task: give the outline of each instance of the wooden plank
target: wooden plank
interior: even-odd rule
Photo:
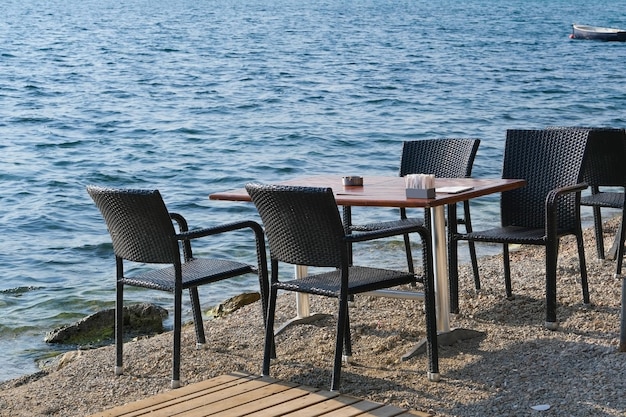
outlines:
[[[406,410],[402,408],[387,404],[380,407],[367,412],[363,414],[359,414],[359,416],[366,417],[391,417],[406,416]]]
[[[338,397],[327,400],[295,411],[284,415],[283,417],[316,417],[335,410],[355,403],[359,401],[358,399],[352,397],[342,396],[338,396]]]
[[[221,384],[217,384],[214,386],[185,395],[181,395],[168,401],[161,402],[150,407],[143,409],[139,412],[123,417],[129,417],[142,416],[148,414],[151,416],[164,415],[173,415],[172,409],[174,408],[183,410],[187,409],[186,404],[193,404],[199,402],[207,401],[207,398],[214,398],[217,396],[216,400],[219,400],[221,394],[224,390],[237,387],[241,390],[245,390],[241,385],[259,378],[258,376],[252,376],[248,378],[240,378]],[[176,393],[179,389],[173,391]]]
[[[252,401],[280,391],[287,390],[289,386],[275,384],[276,380],[270,378],[262,377],[258,379],[246,381],[219,391],[215,395],[195,397],[189,400],[152,412],[149,417],[167,417],[179,415],[183,415],[191,417],[200,416],[207,416],[228,409],[232,408],[243,403]]]
[[[312,392],[305,396],[289,401],[249,414],[249,417],[272,417],[279,416],[305,408],[339,396],[339,392],[323,391],[316,392]]]
[[[139,416],[168,405],[183,402],[193,397],[206,395],[211,392],[218,391],[233,385],[239,384],[243,380],[256,379],[260,377],[245,374],[231,373],[232,374],[223,375],[200,382],[184,386],[180,388],[162,393],[148,398],[123,405],[115,408],[91,415],[90,417],[128,417]]]
[[[407,417],[412,416],[429,417],[429,414],[406,410],[396,406],[380,404],[354,397],[266,377],[253,376],[239,373],[232,373],[189,385],[93,415],[90,417],[136,417],[140,416],[161,417],[211,417],[274,417],[278,416],[305,417],[349,417],[353,416],[384,417]]]
[[[294,404],[301,400],[301,398],[310,394],[313,388],[303,387],[294,387],[259,399],[254,401],[248,402],[232,408],[210,415],[213,417],[223,417],[248,416],[252,413],[266,410],[271,407],[278,406],[288,402],[296,401]]]
[[[340,408],[324,415],[324,417],[351,417],[356,416],[367,415],[366,413],[374,410],[381,407],[383,405],[381,404],[355,398],[356,402],[351,404],[348,406]]]

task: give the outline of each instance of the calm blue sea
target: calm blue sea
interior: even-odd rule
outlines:
[[[43,343],[45,332],[114,305],[114,257],[105,225],[84,189],[87,184],[160,189],[170,209],[185,214],[195,227],[257,216],[251,205],[208,200],[209,193],[242,186],[249,180],[268,182],[316,173],[396,175],[402,141],[438,137],[479,137],[482,141],[473,171],[476,176],[499,177],[506,128],[535,128],[549,125],[626,126],[626,44],[568,40],[571,23],[626,27],[626,16],[621,2],[570,0],[437,0],[325,0],[310,2],[291,0],[79,0],[4,0],[0,22],[0,289],[0,381],[37,371],[37,361],[60,351]],[[197,253],[239,257],[254,262],[254,247],[244,234],[197,248]],[[207,307],[243,291],[258,289],[255,276],[203,289],[202,300]],[[359,251],[364,262],[387,260],[392,264],[404,265],[394,242]],[[473,220],[478,227],[498,218],[496,197],[476,200]],[[134,301],[155,300],[169,309],[170,294],[130,290],[126,295]],[[362,209],[355,216],[391,218],[395,211]]]

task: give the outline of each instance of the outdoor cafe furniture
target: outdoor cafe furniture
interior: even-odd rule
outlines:
[[[575,235],[577,242],[583,298],[585,304],[589,303],[588,286],[580,214],[580,192],[588,187],[582,181],[584,158],[589,132],[581,130],[559,129],[538,130],[508,130],[506,134],[502,178],[525,178],[528,184],[523,188],[502,192],[500,201],[501,223],[499,227],[468,233],[452,233],[452,246],[463,240],[501,243],[503,247],[504,276],[507,298],[513,298],[510,269],[509,244],[543,245],[545,249],[546,281],[546,317],[545,324],[548,329],[555,330],[558,326],[556,313],[557,295],[556,291],[558,247],[560,238],[567,235]],[[451,256],[450,280],[453,310],[458,309],[458,268],[456,258]]]
[[[249,184],[245,186],[260,215],[269,247],[271,268],[271,276],[262,374],[268,377],[270,373],[270,363],[274,350],[274,316],[278,291],[283,290],[336,298],[339,302],[334,359],[330,390],[339,390],[342,360],[342,353],[347,357],[352,356],[348,300],[353,295],[413,283],[416,279],[415,274],[410,272],[352,265],[348,249],[351,244],[411,233],[419,233],[423,241],[423,258],[427,261],[424,282],[427,339],[429,359],[429,378],[435,381],[439,379],[434,290],[431,249],[428,230],[423,226],[408,224],[379,231],[346,233],[333,193],[331,188]],[[280,280],[278,269],[281,263],[325,268],[322,272],[318,272],[290,280]]]
[[[620,223],[615,239],[613,256],[616,260],[615,277],[621,275],[624,252],[624,242],[626,235],[626,231],[624,227],[624,220],[626,213],[626,206],[623,201],[626,189],[626,169],[624,165],[626,161],[626,131],[622,129],[600,128],[578,128],[589,131],[589,140],[583,180],[590,186],[591,194],[581,196],[581,205],[592,207],[593,211],[597,253],[598,258],[605,259],[601,208],[612,208],[621,210]]]
[[[475,157],[480,143],[480,139],[466,138],[440,138],[410,141],[404,141],[402,149],[399,176],[404,177],[409,174],[432,174],[439,178],[459,178],[470,177]],[[377,230],[402,224],[413,223],[430,227],[430,211],[425,209],[423,218],[407,217],[407,211],[405,207],[400,207],[400,220],[387,221],[356,225],[349,225],[350,230],[359,231]],[[459,219],[448,216],[448,222],[454,222],[464,224],[467,231],[472,231],[469,200],[465,200],[463,204],[464,210],[464,217]],[[470,241],[469,248],[471,264],[474,272],[474,276],[478,276],[478,265],[474,243]],[[405,235],[404,240],[409,271],[414,271],[409,235]],[[479,281],[476,281],[476,289],[480,289]],[[349,210],[350,206],[346,206],[343,210]]]
[[[407,198],[405,179],[397,176],[367,176],[363,178],[363,184],[359,186],[343,186],[342,175],[319,175],[309,177],[297,178],[280,182],[281,185],[327,187],[332,189],[337,204],[341,206],[400,207],[426,208],[431,212],[430,237],[432,242],[436,305],[438,344],[451,344],[458,340],[478,335],[470,329],[450,328],[449,305],[448,260],[445,212],[444,207],[475,198],[525,186],[525,180],[521,179],[435,178],[435,189],[443,187],[459,187],[455,193],[437,192],[433,198]],[[251,198],[243,188],[209,194],[209,199],[216,200],[251,202]],[[297,323],[301,321],[311,321],[307,294],[298,294],[296,301],[297,316],[288,323]],[[414,299],[422,299],[423,295],[416,291],[380,290],[373,295]],[[304,276],[306,267],[296,266],[296,276]]]
[[[239,221],[207,228],[190,230],[184,217],[179,214],[169,212],[158,190],[112,189],[88,185],[87,190],[104,218],[111,238],[116,262],[116,317],[115,321],[116,359],[115,374],[123,374],[123,294],[125,285],[134,286],[174,293],[174,319],[172,373],[171,388],[178,388],[180,383],[181,317],[183,290],[188,289],[191,300],[198,348],[206,344],[197,286],[203,285],[250,273],[258,274],[263,304],[263,311],[265,315],[268,290],[266,253],[264,235],[261,226],[253,221]],[[249,228],[254,232],[257,254],[257,267],[234,260],[199,258],[193,256],[190,240]],[[124,270],[125,261],[146,264],[168,264],[172,266],[129,275]],[[176,232],[173,222],[177,223],[179,231]]]

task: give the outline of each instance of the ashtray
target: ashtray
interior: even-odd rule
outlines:
[[[343,186],[362,186],[363,184],[363,177],[359,176],[346,176],[342,177]]]

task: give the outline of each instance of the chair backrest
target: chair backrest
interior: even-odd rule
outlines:
[[[517,226],[533,228],[544,228],[546,223],[545,202],[548,194],[552,189],[581,183],[587,141],[589,133],[584,130],[558,129],[547,129],[543,130],[507,130],[503,166],[503,178],[524,178],[528,184],[522,188],[502,193],[501,204],[502,226]],[[557,211],[557,227],[561,230],[573,230],[579,220],[575,194],[570,194],[559,199]]]
[[[592,186],[617,186],[626,187],[626,169],[624,165],[626,162],[626,131],[623,129],[599,128],[594,128],[589,131],[589,140],[583,180]]]
[[[433,174],[437,177],[442,178],[461,178],[471,176],[472,167],[480,143],[480,139],[462,138],[444,138],[440,139],[431,139],[412,141],[405,141],[403,144],[400,169],[400,176],[422,173],[427,174]]]
[[[87,191],[100,211],[106,223],[112,242],[115,255],[121,258],[136,262],[149,263],[175,263],[180,262],[180,253],[178,244],[175,238],[176,233],[167,209],[158,190],[112,189],[94,186],[88,186]]]
[[[264,227],[272,259],[292,264],[325,267],[340,267],[347,258],[347,246],[344,239],[345,235],[338,208],[331,188],[247,184],[246,189],[259,213]]]
[[[592,127],[550,127],[550,129],[581,130],[589,131],[589,137],[583,177],[583,181],[592,186],[626,186],[626,170],[623,166],[626,160],[626,130],[618,128]]]

